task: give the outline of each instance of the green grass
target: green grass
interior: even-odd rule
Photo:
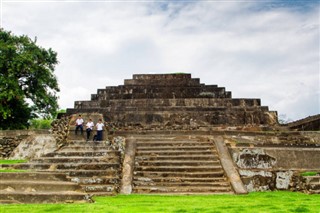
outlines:
[[[10,169],[0,168],[0,172],[25,172],[28,170],[22,170]]]
[[[301,176],[314,176],[318,174],[318,172],[305,172],[301,173]]]
[[[24,163],[28,161],[26,160],[12,160],[4,159],[0,159],[0,164],[13,164]],[[0,172],[25,172],[28,170],[19,170],[7,168],[0,168]]]
[[[94,197],[95,203],[81,204],[20,204],[0,205],[0,213],[19,212],[52,212],[67,213],[71,212],[75,213],[79,212],[88,213],[86,212],[103,213],[119,213],[150,212],[154,213],[159,212],[164,213],[168,212],[173,213],[201,213],[205,212],[209,213],[228,212],[300,212],[320,212],[320,195],[309,195],[300,193],[279,191],[277,192],[261,192],[251,193],[247,195],[203,195],[181,196],[146,195],[120,195],[112,197]]]
[[[0,164],[11,164],[24,163],[28,161],[26,160],[14,160],[0,159]]]

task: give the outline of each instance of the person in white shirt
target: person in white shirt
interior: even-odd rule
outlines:
[[[89,140],[90,136],[90,134],[94,126],[94,124],[91,118],[90,118],[88,122],[86,124],[86,128],[87,138],[87,142]]]
[[[104,126],[104,124],[103,124],[101,119],[100,118],[97,124],[96,123],[97,133],[97,141],[102,141],[103,134],[102,133]]]
[[[81,116],[82,115],[79,115],[76,121],[76,127],[75,132],[76,136],[79,128],[82,136],[83,133],[83,125],[84,121]]]

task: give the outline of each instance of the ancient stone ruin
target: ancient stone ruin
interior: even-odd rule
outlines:
[[[162,74],[158,75],[133,75],[133,79],[125,80],[124,85],[102,89],[92,96],[90,101],[76,101],[74,109],[67,109],[67,113],[52,123],[51,132],[42,133],[0,131],[0,149],[2,158],[22,158],[30,160],[26,163],[14,164],[0,164],[0,169],[9,169],[24,170],[24,172],[0,172],[0,203],[25,203],[92,202],[91,196],[110,196],[118,194],[244,194],[254,191],[281,190],[301,191],[308,193],[320,193],[320,148],[319,115],[314,116],[283,126],[278,125],[277,113],[261,105],[260,99],[236,99],[231,97],[231,93],[218,86],[201,84],[199,79],[191,78],[191,74]],[[93,141],[92,135],[87,142],[84,134],[75,134],[75,121],[80,113],[85,121],[92,119],[95,124],[101,118],[106,125],[103,141],[99,142]]]
[[[124,81],[124,85],[109,87],[102,89],[98,89],[97,94],[93,94],[90,101],[76,101],[73,109],[68,109],[66,114],[73,114],[87,112],[97,112],[103,114],[106,120],[115,123],[120,127],[140,126],[146,128],[151,126],[163,129],[172,129],[172,127],[183,129],[196,129],[203,126],[218,126],[225,125],[229,126],[242,125],[264,125],[268,126],[277,124],[277,113],[269,110],[267,106],[261,106],[261,99],[232,98],[231,92],[227,91],[224,87],[219,87],[216,85],[207,85],[200,83],[200,79],[196,78],[191,78],[191,74],[138,74],[133,76],[133,79],[128,79]]]

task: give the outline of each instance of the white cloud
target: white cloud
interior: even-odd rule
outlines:
[[[4,28],[18,34],[26,34],[32,37],[37,36],[39,45],[51,47],[58,52],[59,64],[56,71],[61,89],[59,104],[63,108],[72,107],[75,100],[88,100],[97,89],[107,86],[123,84],[123,80],[131,78],[132,74],[145,73],[189,72],[196,78],[207,84],[217,84],[233,92],[233,97],[260,98],[263,105],[268,105],[271,110],[276,110],[281,114],[286,114],[288,118],[297,119],[314,114],[319,113],[319,35],[319,3],[301,4],[277,3],[197,1],[191,2],[94,2],[52,3],[36,2],[15,3],[7,1],[2,3],[2,22]]]

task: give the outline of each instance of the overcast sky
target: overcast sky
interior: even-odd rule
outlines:
[[[129,79],[135,74],[173,73],[178,72],[191,73],[193,78],[200,78],[201,83],[218,85],[232,92],[233,98],[261,98],[261,103],[288,119],[295,120],[320,113],[319,28],[319,1],[226,1],[83,1],[73,1],[1,0],[1,27],[18,35],[25,34],[32,38],[37,37],[37,43],[46,48],[50,47],[58,53],[59,64],[55,71],[61,89],[59,103],[61,109],[72,108],[75,100],[90,100],[91,94],[95,94],[98,88],[109,86],[123,85],[125,79]]]

